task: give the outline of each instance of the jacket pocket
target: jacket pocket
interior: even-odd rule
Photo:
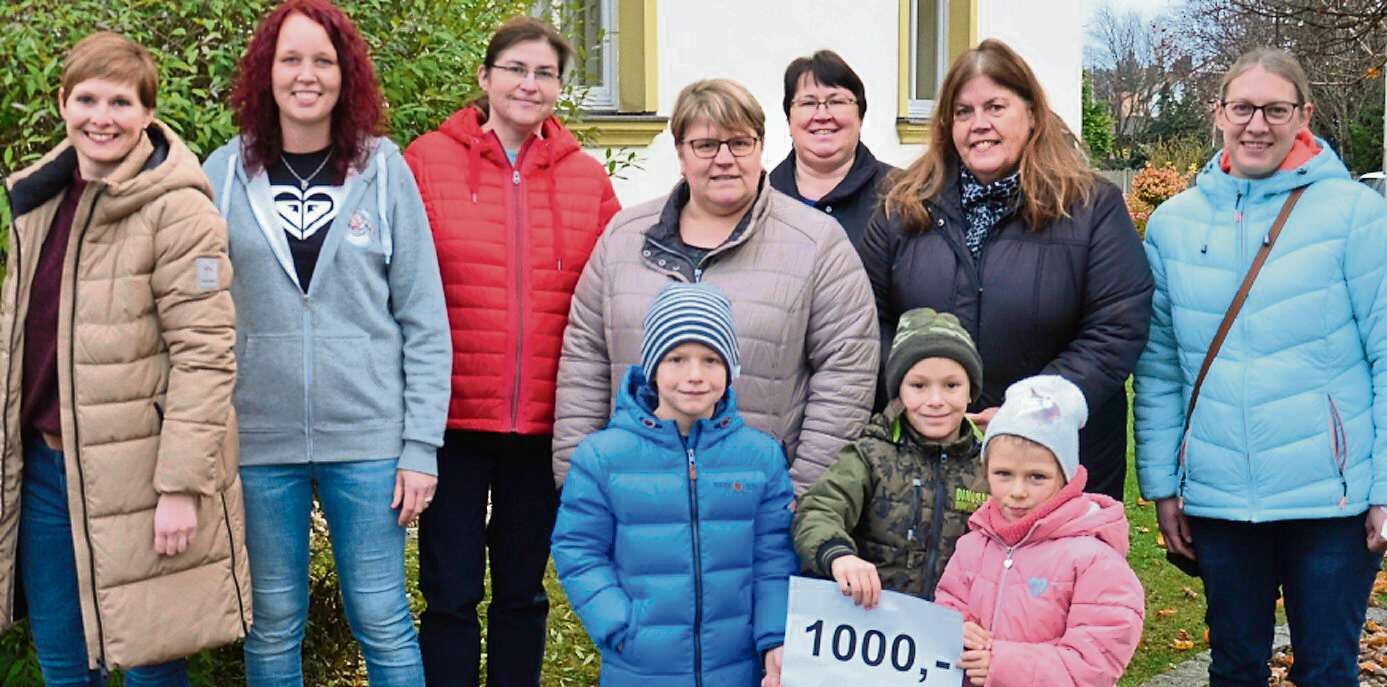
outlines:
[[[236,352],[237,364],[237,376],[234,394],[234,405],[241,430],[250,432],[295,429],[302,430],[305,424],[304,383],[304,362],[302,338],[296,334],[248,335]]]
[[[1340,481],[1341,489],[1341,495],[1338,503],[1340,508],[1347,506],[1348,488],[1346,477],[1346,465],[1348,457],[1347,438],[1341,415],[1333,398],[1332,394],[1326,394],[1329,440],[1329,453],[1331,460],[1331,466]]]
[[[635,665],[639,665],[639,638],[645,614],[646,601],[642,599],[632,599],[632,605],[626,628],[622,636],[617,639],[616,651],[628,662]]]
[[[314,338],[312,396],[315,426],[336,429],[380,427],[401,422],[401,389],[386,386],[372,355],[372,342],[368,336],[324,336]]]

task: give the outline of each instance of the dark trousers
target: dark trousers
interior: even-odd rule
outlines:
[[[551,437],[507,434],[448,431],[438,458],[439,480],[435,499],[419,520],[420,587],[428,606],[421,616],[420,643],[427,685],[439,687],[471,687],[479,685],[482,634],[476,608],[484,596],[484,575],[489,552],[492,592],[487,614],[487,684],[493,687],[539,687],[549,605],[543,584],[558,501],[551,470]],[[489,522],[486,514],[489,496],[491,509]]]
[[[1190,517],[1194,545],[1208,603],[1207,619],[1213,658],[1209,671],[1211,687],[1264,686],[1268,683],[1278,589],[1283,596],[1295,659],[1289,677],[1295,684],[1310,687],[1357,686],[1359,637],[1365,619],[1367,600],[1382,557],[1366,549],[1363,515],[1340,518],[1253,523]]]

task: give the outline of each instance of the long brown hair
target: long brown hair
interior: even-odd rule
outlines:
[[[929,143],[925,153],[898,176],[883,200],[887,216],[902,219],[909,230],[925,230],[931,224],[929,212],[923,201],[938,196],[962,162],[952,140],[955,104],[959,93],[967,82],[978,76],[985,76],[1016,94],[1027,103],[1034,117],[1034,128],[1022,151],[1019,163],[1023,218],[1032,229],[1040,230],[1056,219],[1069,216],[1068,207],[1076,201],[1087,203],[1095,180],[1083,154],[1067,140],[1067,127],[1051,110],[1042,87],[1026,62],[1002,41],[987,39],[955,60],[944,79],[929,127]]]

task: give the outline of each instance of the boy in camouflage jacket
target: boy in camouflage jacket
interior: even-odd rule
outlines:
[[[794,546],[805,569],[837,581],[843,593],[869,609],[875,606],[882,588],[930,599],[958,538],[967,531],[967,519],[989,497],[986,477],[980,459],[980,442],[964,413],[981,392],[981,359],[971,338],[955,316],[920,307],[902,314],[887,362],[885,380],[892,400],[884,411],[873,416],[858,439],[842,448],[835,463],[799,501],[793,524]]]

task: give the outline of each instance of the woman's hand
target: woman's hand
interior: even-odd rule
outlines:
[[[1184,514],[1180,503],[1180,499],[1175,496],[1156,500],[1156,511],[1158,524],[1168,551],[1188,558],[1192,560],[1196,559],[1192,544],[1192,535],[1188,520]]]
[[[985,433],[988,425],[998,412],[999,407],[991,407],[975,413],[965,413],[966,418],[971,421],[977,426],[979,430]]]
[[[781,682],[780,677],[783,665],[783,645],[768,651],[765,656],[764,666],[766,674],[761,682],[761,687],[781,687]]]
[[[157,554],[163,556],[172,556],[184,553],[194,541],[197,527],[197,496],[190,494],[170,493],[159,495],[154,518],[154,549]]]
[[[1366,540],[1367,548],[1373,552],[1381,552],[1387,549],[1387,540],[1383,536],[1383,525],[1387,520],[1387,507],[1381,506],[1371,506],[1368,511],[1365,520]]]
[[[406,469],[398,469],[391,509],[400,509],[398,524],[403,527],[413,522],[431,503],[436,489],[437,477]]]
[[[851,596],[855,604],[869,610],[875,607],[879,601],[882,587],[876,566],[855,555],[848,554],[834,559],[831,564],[831,573],[844,596]]]

